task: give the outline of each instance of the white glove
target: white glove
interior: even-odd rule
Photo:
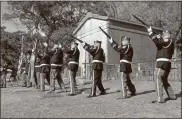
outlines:
[[[59,42],[58,44],[58,47],[61,48],[62,48],[62,46]]]
[[[57,47],[59,46],[55,44],[53,47],[53,49],[59,48]]]
[[[46,48],[48,45],[45,41],[43,44]]]
[[[82,45],[85,46],[86,44],[87,43],[83,41]]]
[[[157,37],[158,39],[161,38],[161,34],[158,34]]]
[[[113,39],[111,37],[109,40],[110,43],[113,43]]]
[[[147,28],[148,33],[150,34],[154,31],[152,31],[152,27],[150,26],[151,27]]]
[[[41,36],[46,37],[46,34],[42,31],[39,29],[39,31],[38,31]]]

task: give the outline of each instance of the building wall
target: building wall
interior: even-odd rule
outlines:
[[[105,27],[107,26],[107,22],[102,20],[94,19],[90,19],[88,20],[87,20],[75,35],[78,38],[84,41],[89,44],[93,45],[95,40],[99,40],[102,41],[102,46],[104,49],[105,50],[107,49],[107,45],[106,36],[100,31],[99,26]],[[92,62],[89,59],[89,57],[91,57],[88,52],[87,52],[84,50],[82,45],[80,44],[78,48],[79,48],[80,52],[79,67],[80,65],[82,75],[84,76],[85,74],[85,64],[82,63],[85,63],[85,57],[86,59],[86,63]]]
[[[120,39],[122,36],[126,36],[130,37],[131,43],[132,47],[133,45],[134,52],[133,59],[133,63],[142,62],[153,61],[155,59],[156,53],[156,49],[155,44],[151,40],[146,32],[141,31],[137,31],[132,29],[123,28],[110,25],[109,28],[109,33],[116,42],[120,44]],[[108,63],[115,64],[119,63],[119,53],[113,50],[113,49],[109,43],[108,45]]]
[[[129,36],[131,39],[131,43],[133,47],[134,51],[133,61],[134,63],[141,62],[153,61],[155,58],[156,52],[156,48],[154,44],[149,37],[144,26],[136,26],[129,24],[119,23],[112,21],[107,21],[95,19],[88,19],[78,31],[75,35],[78,38],[92,45],[93,45],[95,40],[99,40],[102,41],[102,47],[104,50],[106,57],[106,63],[113,64],[119,64],[119,53],[113,50],[113,49],[107,39],[107,38],[98,27],[100,26],[108,33],[109,33],[116,42],[120,43],[120,38],[123,36]],[[79,45],[80,55],[79,66],[81,70],[81,76],[88,76],[89,70],[90,72],[89,66],[84,63],[91,63],[91,61],[89,53],[84,50],[82,45],[81,44]]]

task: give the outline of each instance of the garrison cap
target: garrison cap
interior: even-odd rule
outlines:
[[[171,34],[171,32],[167,30],[163,30],[163,33],[167,33]]]
[[[97,40],[93,42],[96,43],[100,43],[101,45],[102,42]]]
[[[73,43],[77,46],[80,44],[74,41],[71,42]]]
[[[125,40],[130,41],[130,38],[125,36],[122,36],[121,39],[121,41]]]

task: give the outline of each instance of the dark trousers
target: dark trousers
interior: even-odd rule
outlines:
[[[45,89],[45,80],[46,78],[48,83],[50,86],[50,79],[49,75],[50,77],[49,72],[41,72],[40,75],[40,88],[43,92]]]
[[[71,94],[75,94],[77,89],[76,84],[76,73],[78,72],[69,70],[70,83],[71,93]]]
[[[6,75],[8,74],[4,73],[6,74],[1,74],[1,87],[6,87]]]
[[[164,88],[167,94],[170,99],[176,99],[176,95],[175,95],[171,86],[168,81],[168,76],[170,72],[168,71],[166,71],[160,68],[158,68],[157,71],[156,86],[156,90],[158,99],[157,100],[158,102],[162,102],[164,101],[163,96],[163,88]]]
[[[121,87],[122,97],[125,98],[127,97],[127,87],[128,89],[131,93],[132,94],[134,94],[136,91],[134,84],[132,84],[129,74],[130,73],[121,72]]]
[[[91,93],[92,97],[94,95],[96,95],[96,85],[102,94],[103,93],[105,92],[104,86],[103,88],[101,77],[102,77],[102,71],[100,70],[93,70],[93,80]]]
[[[62,73],[61,70],[62,69],[54,68],[56,69],[51,69],[50,74],[50,91],[54,91],[55,89],[55,80],[57,80],[59,86],[62,90],[62,86],[61,86],[63,83],[63,89],[64,87],[65,89],[64,84],[61,73]]]
[[[40,87],[40,72],[36,72],[35,75],[35,82],[36,86]]]
[[[31,83],[28,77],[28,74],[23,72],[22,75],[22,86],[24,87],[28,86],[26,87],[31,87],[32,84]]]

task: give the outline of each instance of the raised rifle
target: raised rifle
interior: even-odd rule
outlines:
[[[149,27],[149,25],[140,19],[136,16],[132,14],[134,18],[138,20],[140,22],[147,27]]]
[[[141,23],[147,27],[147,28],[151,26],[149,25],[136,16],[132,14],[135,19],[136,19]],[[154,29],[153,30],[153,31],[156,35],[156,30]]]
[[[101,27],[99,27],[104,34],[110,39],[111,39],[111,36],[104,31]]]
[[[79,39],[72,35],[69,35],[74,39],[75,39],[81,43],[83,43],[83,41]]]

